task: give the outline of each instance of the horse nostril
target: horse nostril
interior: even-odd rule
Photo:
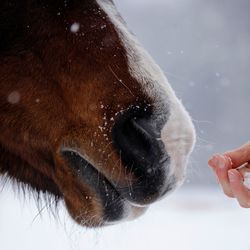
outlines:
[[[166,154],[163,143],[158,139],[160,136],[160,132],[156,123],[153,118],[151,110],[139,109],[132,109],[122,114],[117,120],[112,130],[113,142],[121,157],[123,163],[134,175],[138,182],[133,184],[127,191],[125,186],[121,188],[121,189],[126,198],[138,204],[143,204],[150,203],[161,195],[164,184],[165,169],[164,164],[166,165],[166,161],[162,164],[160,163],[163,158],[166,158]]]
[[[152,132],[152,130],[147,124],[147,120],[142,118],[134,117],[133,119],[127,120],[115,125],[113,129],[113,138],[117,148],[121,150],[123,154],[126,154],[126,158],[129,158],[132,162],[135,157],[137,162],[139,160],[144,161],[148,161],[148,163],[152,162],[158,152],[157,147],[155,147],[156,139],[156,134]]]
[[[117,149],[122,152],[126,159],[127,163],[137,162],[140,161],[143,163],[151,164],[159,159],[161,152],[160,143],[157,139],[160,135],[160,131],[157,131],[156,126],[151,118],[153,113],[149,110],[142,109],[138,109],[133,108],[124,113],[119,117],[114,126],[112,133],[113,137],[113,141]]]

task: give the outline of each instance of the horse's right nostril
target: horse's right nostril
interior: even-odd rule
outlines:
[[[164,184],[165,172],[166,168],[160,163],[162,159],[166,158],[166,154],[163,143],[157,138],[160,138],[160,132],[157,125],[152,117],[152,110],[143,108],[139,109],[134,108],[124,113],[119,117],[114,126],[112,131],[113,141],[114,145],[120,154],[124,164],[134,175],[138,182],[133,184],[128,191],[124,186],[121,189],[126,198],[138,204],[145,204],[150,203],[156,199],[161,195]]]

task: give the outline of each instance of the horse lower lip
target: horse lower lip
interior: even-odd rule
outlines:
[[[73,169],[77,176],[80,182],[87,184],[91,191],[95,193],[98,197],[102,203],[104,211],[104,221],[116,221],[122,219],[124,211],[124,200],[119,193],[115,188],[107,179],[104,175],[96,170],[96,168],[75,152],[71,151],[63,151],[62,153],[64,157],[68,161],[70,165]]]

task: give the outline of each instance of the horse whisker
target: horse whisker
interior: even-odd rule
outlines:
[[[120,83],[129,91],[131,95],[135,97],[135,96],[128,86],[123,83],[121,79],[119,79],[115,72],[113,70],[110,65],[108,66],[111,72]]]

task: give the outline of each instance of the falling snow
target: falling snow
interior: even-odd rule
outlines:
[[[80,28],[80,24],[76,22],[72,24],[70,28],[70,31],[73,33],[77,33],[78,32]]]
[[[195,82],[191,81],[190,80],[189,85],[190,87],[194,87],[195,86]]]
[[[18,91],[14,91],[10,93],[7,98],[8,102],[12,104],[16,104],[20,102],[21,97],[19,92]]]

